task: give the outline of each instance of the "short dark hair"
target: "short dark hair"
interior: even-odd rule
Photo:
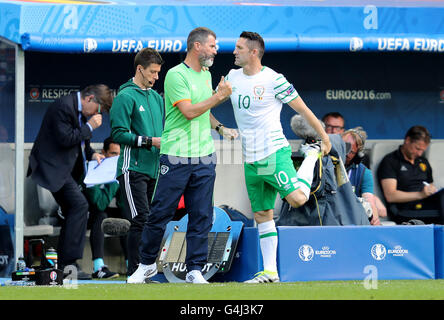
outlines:
[[[337,112],[330,112],[326,114],[322,117],[321,121],[322,120],[324,123],[326,119],[330,117],[337,118],[341,118],[343,120],[344,124],[345,127],[345,119],[341,113]]]
[[[107,85],[103,84],[97,84],[95,85],[90,85],[85,88],[80,92],[82,98],[86,98],[85,97],[90,95],[94,95],[94,100],[95,102],[100,104],[104,111],[109,112],[110,108],[111,108],[114,97],[114,95],[112,91]]]
[[[164,62],[160,54],[155,49],[149,48],[142,48],[136,55],[134,61],[134,67],[135,73],[137,70],[137,66],[140,65],[145,69],[151,64],[155,64],[162,65]]]
[[[194,42],[198,42],[202,44],[206,43],[207,40],[209,35],[212,35],[216,40],[216,36],[215,32],[205,27],[197,27],[190,32],[187,39],[187,51],[190,51],[194,46]]]
[[[404,139],[409,138],[412,142],[419,141],[423,141],[428,144],[430,143],[431,139],[431,135],[425,126],[418,125],[411,127],[407,132]]]
[[[112,137],[110,136],[111,137],[107,137],[104,141],[103,145],[103,149],[106,153],[109,149],[111,144],[118,144],[118,143],[114,141]]]
[[[260,60],[263,56],[265,51],[265,46],[263,38],[257,33],[248,31],[243,31],[240,35],[240,37],[249,40],[248,42],[248,46],[250,50],[254,49],[254,45],[258,50],[258,56]]]

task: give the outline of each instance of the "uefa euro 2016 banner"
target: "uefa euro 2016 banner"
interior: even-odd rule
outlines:
[[[128,1],[122,0],[104,1],[60,2],[55,1],[50,4],[42,0],[28,2],[12,1],[4,2],[0,1],[0,36],[22,45],[24,50],[80,53],[105,52],[109,53],[136,52],[145,47],[151,47],[163,52],[184,52],[186,48],[186,37],[193,28],[200,26],[208,27],[216,32],[220,52],[231,52],[240,33],[245,30],[259,32],[266,41],[267,51],[391,51],[444,52],[444,25],[441,20],[444,15],[444,1],[403,1],[375,0],[370,2],[362,0],[308,0],[304,1],[296,0],[252,1],[215,0],[210,3],[201,0],[179,1],[170,0],[145,2],[141,0]]]
[[[349,51],[353,52],[360,51],[380,51],[393,52],[398,51],[431,52],[444,53],[444,35],[421,35],[404,37],[395,34],[379,36],[323,34],[319,35],[314,34],[309,36],[291,35],[285,38],[277,37],[264,38],[266,45],[267,51]],[[186,52],[186,37],[167,38],[163,37],[119,37],[109,38],[89,37],[84,39],[76,37],[58,36],[25,33],[21,38],[21,43],[24,50],[43,51],[58,51],[76,53],[136,53],[146,46],[161,52]],[[236,38],[222,38],[216,40],[219,52],[233,52]]]

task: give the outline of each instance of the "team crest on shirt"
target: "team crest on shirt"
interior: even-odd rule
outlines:
[[[427,165],[424,163],[420,163],[419,166],[419,167],[424,173],[427,169]]]
[[[141,104],[139,107],[139,111],[141,112],[145,111],[145,110]]]
[[[262,100],[265,92],[265,90],[264,86],[258,85],[259,86],[254,86],[253,91],[254,95],[254,99],[257,100]]]
[[[164,175],[169,171],[169,167],[165,165],[162,165],[160,169],[161,174]]]

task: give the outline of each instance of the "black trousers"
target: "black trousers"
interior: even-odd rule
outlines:
[[[100,258],[104,259],[104,234],[101,227],[102,223],[104,219],[109,217],[118,218],[123,218],[121,210],[118,208],[112,208],[108,207],[104,211],[92,210],[91,208],[89,215],[87,228],[90,229],[90,243],[91,247],[92,259],[93,260]],[[120,237],[120,244],[126,261],[127,259],[127,235]]]
[[[84,246],[85,242],[85,235],[87,227],[88,211],[88,201],[81,191],[77,183],[71,176],[59,191],[52,193],[56,201],[60,206],[64,216],[64,219],[61,223],[61,229],[59,237],[57,250],[58,254],[59,265],[63,266],[75,263],[79,259],[83,257]]]
[[[441,189],[440,191],[424,199],[418,201],[414,201],[405,203],[395,204],[390,204],[389,209],[394,213],[396,222],[399,223],[407,221],[411,219],[418,219],[423,221],[426,223],[444,224],[444,189]],[[395,205],[395,208],[392,206]]]
[[[119,182],[120,188],[125,200],[123,213],[125,218],[130,221],[131,225],[127,237],[128,259],[128,267],[127,274],[130,275],[136,271],[140,260],[139,251],[143,228],[148,217],[150,210],[151,202],[154,190],[156,184],[156,180],[149,177],[148,175],[132,171],[130,171],[121,175],[117,179]]]
[[[188,272],[194,270],[201,270],[207,262],[208,254],[208,234],[212,227],[213,213],[213,192],[216,175],[215,171],[216,161],[216,157],[214,153],[209,156],[198,158],[181,158],[161,154],[160,161],[161,168],[169,168],[162,172],[159,176],[152,204],[152,209],[142,234],[142,243],[140,256],[142,264],[151,264],[155,262],[157,257],[167,224],[172,220],[176,212],[180,198],[183,193],[188,219],[186,238],[186,254],[185,261]]]

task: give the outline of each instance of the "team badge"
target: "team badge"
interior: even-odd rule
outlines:
[[[161,174],[164,175],[169,171],[169,167],[165,165],[162,165],[160,169],[161,170]]]
[[[427,165],[424,163],[420,163],[419,166],[419,167],[424,173],[427,169]]]
[[[254,86],[253,90],[254,96],[253,100],[262,100],[265,92],[265,88],[262,86]]]
[[[265,92],[265,88],[262,86],[255,86],[253,90],[254,90],[254,94],[257,96],[263,96],[264,92]]]
[[[140,105],[139,110],[141,112],[145,111],[145,110],[142,105]]]

